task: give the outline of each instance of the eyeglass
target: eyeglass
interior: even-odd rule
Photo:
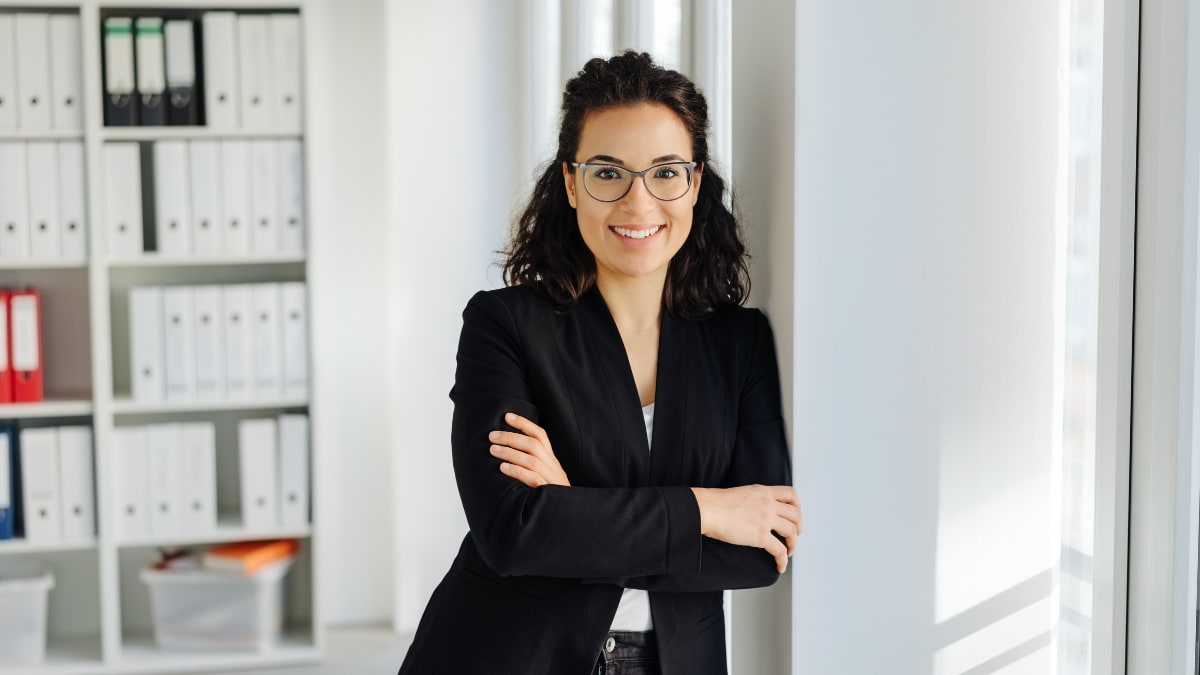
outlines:
[[[606,164],[576,163],[572,161],[571,166],[583,170],[583,185],[588,194],[593,198],[602,202],[614,202],[623,198],[631,188],[635,177],[641,177],[648,192],[654,197],[662,201],[673,201],[685,196],[692,184],[692,176],[697,162],[672,162],[656,165],[641,171],[633,171],[617,166]]]

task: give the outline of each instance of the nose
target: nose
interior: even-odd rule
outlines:
[[[620,201],[622,208],[627,212],[633,214],[643,213],[651,209],[655,206],[657,201],[655,197],[649,193],[643,176],[635,177],[629,190],[626,194]]]

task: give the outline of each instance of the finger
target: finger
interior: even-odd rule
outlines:
[[[768,534],[766,543],[764,547],[768,553],[772,555],[775,559],[777,570],[781,575],[786,570],[788,559],[787,549],[780,541],[773,536]]]
[[[786,546],[789,557],[794,553],[797,543],[799,533],[794,523],[782,518],[778,518],[773,529],[778,535],[784,538],[784,542]]]
[[[495,457],[503,461],[508,462],[539,473],[540,462],[537,458],[527,453],[506,446],[492,445],[489,449],[490,453]]]
[[[515,479],[531,488],[537,488],[546,483],[539,474],[524,467],[519,466],[515,464],[505,462],[500,464],[500,469],[503,474]]]
[[[772,495],[777,501],[782,503],[799,505],[799,499],[798,494],[793,486],[771,486],[771,491]]]
[[[523,433],[536,438],[543,438],[545,433],[543,429],[535,423],[528,419],[515,413],[509,413],[505,414],[505,422]]]
[[[779,503],[775,513],[780,517],[792,522],[798,529],[802,524],[802,510],[797,506]]]
[[[543,446],[538,440],[524,434],[501,431],[494,431],[489,434],[489,439],[493,443],[510,447],[538,456],[540,456]]]

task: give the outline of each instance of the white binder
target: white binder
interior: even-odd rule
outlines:
[[[141,540],[150,536],[150,459],[144,426],[114,427],[111,438],[117,468],[115,486],[118,503],[116,527],[116,538],[122,542]]]
[[[19,113],[20,127],[25,130],[45,130],[53,128],[52,103],[50,85],[49,15],[45,14],[22,14],[16,14],[15,29],[15,42],[17,57],[17,89],[19,97]]]
[[[195,348],[196,398],[200,400],[222,400],[225,395],[224,385],[225,361],[224,356],[223,325],[221,307],[221,287],[213,285],[191,287],[194,312]]]
[[[85,170],[83,144],[78,141],[67,141],[58,143],[58,183],[60,190],[61,249],[63,261],[84,262],[87,258],[87,210],[85,198]]]
[[[308,512],[309,506],[309,434],[308,417],[304,415],[283,414],[279,418],[280,506],[281,527],[286,528],[302,528],[309,524]]]
[[[17,81],[16,69],[15,16],[11,14],[0,14],[0,130],[9,131],[19,129]]]
[[[272,48],[272,62],[275,103],[274,110],[276,128],[283,132],[292,133],[300,133],[302,125],[301,90],[302,86],[301,63],[301,35],[299,14],[272,14],[270,18],[270,41]]]
[[[251,247],[254,253],[276,253],[280,251],[279,203],[277,185],[278,177],[277,156],[274,141],[251,141],[250,148],[252,197],[251,201],[253,224],[251,239]]]
[[[255,347],[251,289],[250,285],[230,285],[222,287],[222,302],[225,369],[224,373],[226,400],[244,400],[254,397],[254,351]]]
[[[252,301],[254,321],[254,389],[256,397],[260,399],[280,398],[283,393],[282,371],[283,367],[282,336],[282,325],[279,315],[281,306],[280,287],[278,283],[266,283],[252,285]]]
[[[222,173],[221,187],[224,224],[222,235],[225,253],[236,255],[246,254],[250,251],[251,221],[250,193],[249,187],[250,175],[249,145],[243,141],[222,141],[220,145]]]
[[[194,400],[196,396],[196,355],[192,288],[184,285],[163,288],[163,303],[164,319],[163,330],[164,364],[166,399],[172,401]]]
[[[149,458],[150,490],[150,534],[154,537],[169,537],[181,534],[181,516],[183,477],[181,462],[180,431],[178,423],[148,425],[144,430]]]
[[[302,253],[305,249],[305,202],[303,156],[301,142],[296,140],[284,140],[277,143],[278,159],[278,183],[280,230],[280,251],[286,253]]]
[[[69,426],[57,428],[60,469],[60,511],[62,519],[63,538],[67,540],[91,539],[96,535],[95,504],[93,482],[92,428],[85,426]]]
[[[224,253],[223,232],[223,213],[221,205],[220,175],[220,147],[216,141],[198,140],[191,142],[189,147],[190,173],[191,212],[193,253],[197,256],[219,256]]]
[[[260,131],[271,130],[274,122],[269,18],[263,15],[237,15],[237,29],[239,68],[239,94],[241,129]]]
[[[281,319],[283,327],[282,343],[284,370],[283,381],[284,395],[289,398],[305,398],[308,394],[308,360],[307,299],[306,284],[302,282],[286,282],[280,284],[281,312]]]
[[[20,443],[25,533],[26,540],[32,542],[50,542],[62,540],[62,523],[60,511],[59,484],[59,462],[56,430],[52,428],[23,429],[20,433]]]
[[[26,150],[26,143],[0,143],[0,260],[25,260],[30,257],[29,238],[29,213]]]
[[[158,252],[165,256],[189,256],[192,252],[191,205],[189,198],[189,173],[188,146],[186,141],[159,141],[154,144],[155,203]]]
[[[279,526],[277,440],[277,422],[273,419],[251,419],[240,421],[238,426],[239,458],[241,482],[241,504],[243,527],[249,531],[273,530]]]
[[[140,105],[135,86],[135,57],[133,20],[128,17],[110,17],[104,20],[104,77],[103,82],[105,101],[105,125],[127,126],[138,124],[138,114]]]
[[[184,534],[201,534],[217,529],[215,428],[212,422],[197,423],[185,423],[180,425],[181,468],[183,477],[181,499],[182,504],[181,529]]]
[[[130,329],[129,333],[132,398],[137,401],[148,402],[165,400],[165,387],[163,327],[164,306],[163,301],[163,289],[159,287],[133,287],[129,293],[129,307]]]
[[[202,24],[204,71],[205,109],[207,127],[214,130],[227,131],[239,128],[240,105],[239,100],[237,39],[236,34],[237,16],[232,12],[207,12],[203,15]]]
[[[137,143],[107,143],[103,146],[105,187],[104,194],[108,254],[115,259],[127,259],[141,256],[143,252],[141,176],[140,151]]]
[[[54,14],[49,17],[51,86],[53,106],[52,114],[54,127],[61,130],[83,130],[81,35],[79,14]]]
[[[53,142],[30,142],[27,147],[27,163],[29,179],[30,239],[31,258],[41,260],[59,260],[62,254],[58,154],[57,144]]]

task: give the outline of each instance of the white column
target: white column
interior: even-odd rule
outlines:
[[[1052,673],[1053,575],[1058,555],[1053,471],[1055,329],[1058,4],[1027,0],[1004,3],[905,3],[871,0],[864,3],[799,2],[796,13],[794,463],[807,526],[793,563],[792,673],[879,672],[907,674],[990,672],[1012,664],[1019,672]]]
[[[521,195],[522,183],[534,167],[519,165],[525,149],[520,116],[527,107],[511,78],[527,64],[520,41],[522,13],[507,11],[501,4],[457,0],[431,3],[387,3],[388,49],[386,67],[372,72],[385,72],[388,135],[382,147],[387,161],[388,235],[375,243],[388,251],[388,304],[377,308],[378,316],[386,316],[392,459],[390,490],[394,503],[395,628],[412,632],[434,588],[446,572],[467,529],[451,466],[449,436],[453,408],[447,394],[452,386],[462,310],[476,290],[501,286],[493,252],[501,247],[509,219]]]

